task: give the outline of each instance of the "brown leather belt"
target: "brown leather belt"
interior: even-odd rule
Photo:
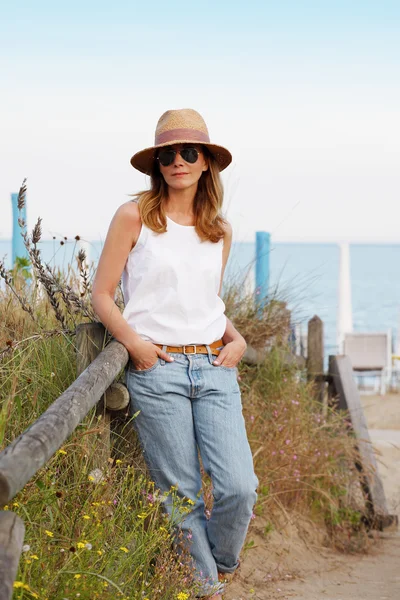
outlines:
[[[181,353],[189,355],[194,354],[208,354],[207,347],[206,345],[188,345],[184,346],[177,347],[171,346],[166,346],[166,352],[171,353]],[[218,340],[209,345],[212,354],[217,356],[221,351],[217,349],[224,345],[222,340]],[[160,344],[154,344],[158,347],[162,349],[164,345]]]

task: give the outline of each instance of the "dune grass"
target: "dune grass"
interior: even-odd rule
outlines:
[[[62,448],[7,507],[21,516],[26,524],[26,537],[15,589],[15,598],[63,600],[79,597],[83,600],[96,598],[167,599],[187,600],[195,591],[187,551],[177,554],[173,541],[176,526],[190,508],[186,500],[179,497],[179,490],[171,489],[176,507],[174,520],[167,519],[163,510],[164,497],[158,493],[147,476],[140,454],[113,452],[108,463],[99,467],[96,461],[99,426],[93,410]],[[309,517],[317,527],[325,527],[328,542],[343,550],[362,550],[365,546],[357,473],[354,467],[356,449],[343,417],[325,409],[313,398],[312,386],[306,382],[305,374],[293,364],[288,365],[283,356],[290,323],[285,303],[277,295],[261,310],[242,289],[230,286],[225,293],[227,312],[250,345],[270,348],[263,363],[255,366],[241,364],[239,374],[246,424],[260,486],[254,517],[261,514],[268,518],[265,534],[282,525],[282,520],[298,515]],[[34,421],[76,378],[74,334],[77,323],[94,319],[90,303],[91,272],[82,253],[78,256],[78,274],[72,269],[66,274],[42,264],[36,245],[40,237],[40,222],[27,242],[34,270],[28,278],[21,266],[9,272],[0,263],[0,275],[7,285],[0,292],[0,443],[3,448]],[[203,478],[208,511],[212,510],[212,491],[210,482]],[[133,431],[128,422],[124,432]]]

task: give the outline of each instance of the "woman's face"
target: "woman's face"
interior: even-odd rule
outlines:
[[[160,171],[168,186],[174,189],[179,190],[185,189],[196,186],[203,172],[208,169],[208,164],[203,152],[201,145],[191,144],[179,144],[166,147],[177,151],[174,159],[172,163],[165,167],[159,162]],[[186,162],[181,156],[179,150],[185,147],[195,148],[199,152],[197,160],[195,163]]]

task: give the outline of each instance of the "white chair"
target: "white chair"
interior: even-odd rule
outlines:
[[[387,384],[390,383],[392,372],[392,335],[391,328],[385,332],[357,333],[348,333],[344,335],[344,354],[349,357],[354,371],[357,376],[361,373],[370,376],[380,377],[380,385],[379,392],[381,395],[385,394]],[[377,393],[379,388],[375,384],[375,388],[371,393]]]

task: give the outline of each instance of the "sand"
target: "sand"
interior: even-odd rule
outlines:
[[[248,540],[254,541],[254,545],[244,552],[241,568],[225,594],[225,600],[270,600],[274,599],[303,600],[400,600],[400,535],[397,529],[387,530],[382,534],[373,533],[374,538],[369,551],[364,555],[344,555],[323,547],[323,533],[318,533],[311,523],[303,523],[298,527],[298,520],[293,516],[296,526],[288,523],[282,532],[274,532],[266,537],[263,532],[265,525],[261,517],[256,518],[249,531]],[[390,513],[400,515],[400,394],[387,394],[383,396],[361,396],[372,442],[378,454],[378,469],[382,479]]]

